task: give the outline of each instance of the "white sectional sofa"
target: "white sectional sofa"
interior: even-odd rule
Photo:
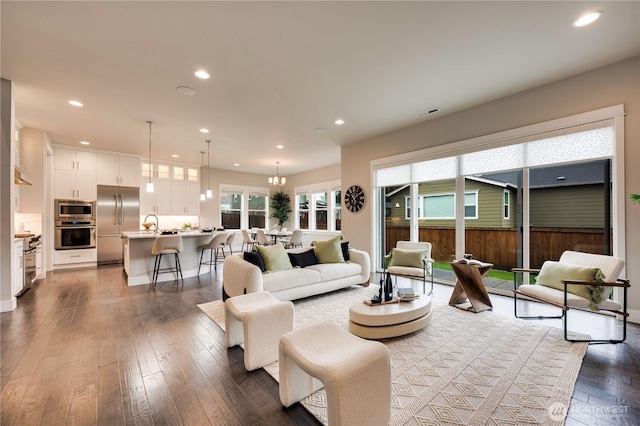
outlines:
[[[368,286],[370,277],[370,259],[368,253],[353,248],[349,248],[350,261],[345,263],[326,263],[307,266],[303,268],[298,267],[269,273],[262,273],[259,267],[243,259],[243,253],[235,254],[226,258],[223,269],[223,298],[236,296],[246,293],[265,291],[272,293],[276,298],[282,301],[294,300],[328,292],[354,285]],[[286,250],[292,253],[302,253],[312,248]]]

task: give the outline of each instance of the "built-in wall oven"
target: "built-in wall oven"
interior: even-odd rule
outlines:
[[[56,221],[55,232],[55,250],[78,249],[96,248],[96,230],[95,221],[85,220],[62,220]]]
[[[96,248],[96,201],[68,200],[55,199],[55,229],[54,248],[57,250],[80,249]]]

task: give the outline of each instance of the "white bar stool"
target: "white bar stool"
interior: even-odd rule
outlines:
[[[176,281],[179,275],[181,281],[183,282],[183,278],[178,254],[183,251],[183,241],[181,235],[166,235],[164,236],[159,236],[156,238],[152,247],[151,254],[156,256],[154,266],[153,276],[152,280],[154,289],[160,272],[176,272]],[[160,268],[162,256],[169,254],[174,254],[175,265],[174,267]]]

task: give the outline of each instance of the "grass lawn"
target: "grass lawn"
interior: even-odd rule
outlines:
[[[514,278],[514,272],[497,269],[493,269],[488,272],[487,277],[507,281],[513,282]],[[447,270],[452,271],[452,268],[449,262],[441,261],[434,262],[434,266],[436,269]],[[530,277],[530,282],[533,283],[535,282],[532,274]]]

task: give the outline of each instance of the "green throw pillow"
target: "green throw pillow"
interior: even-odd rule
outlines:
[[[312,244],[314,248],[317,259],[319,264],[328,263],[345,263],[340,242],[343,238],[341,235],[326,241],[314,241]]]
[[[391,254],[391,261],[389,266],[403,266],[408,267],[423,268],[423,261],[427,256],[427,250],[421,249],[415,250],[401,249],[393,248]]]
[[[258,245],[257,249],[264,262],[266,272],[274,272],[283,270],[292,269],[292,265],[290,261],[289,257],[282,244],[276,244],[269,246],[264,246]]]
[[[564,291],[564,287],[562,280],[598,281],[602,282],[605,277],[601,270],[596,267],[589,267],[564,263],[553,261],[545,261],[536,279],[537,284],[553,288]],[[590,301],[590,308],[597,311],[597,305],[602,302],[601,295],[601,288],[597,286],[567,285],[567,291],[582,297]]]

